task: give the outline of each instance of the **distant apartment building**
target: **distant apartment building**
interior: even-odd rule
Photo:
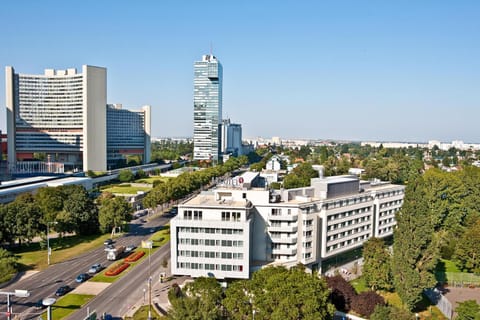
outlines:
[[[404,187],[384,182],[372,182],[360,181],[356,176],[341,176],[312,179],[310,187],[277,191],[269,190],[258,173],[248,172],[241,176],[233,178],[221,186],[203,193],[179,206],[178,214],[171,222],[171,265],[173,275],[206,276],[221,278],[249,278],[251,272],[265,265],[276,264],[292,266],[302,262],[308,269],[322,271],[322,262],[337,255],[362,246],[365,241],[372,237],[386,237],[392,235],[395,224],[395,214],[403,205]]]
[[[218,161],[221,148],[220,143],[221,136],[220,131],[220,126],[222,122],[222,85],[223,71],[222,66],[215,56],[211,55],[204,55],[201,61],[194,62],[194,160],[207,160]]]
[[[63,163],[67,169],[103,171],[107,170],[107,145],[113,146],[116,151],[120,152],[132,149],[130,145],[131,139],[123,139],[134,131],[140,132],[137,122],[129,122],[122,118],[131,116],[126,112],[107,112],[107,99],[106,68],[84,65],[80,74],[75,68],[63,70],[46,69],[44,75],[16,74],[13,67],[6,66],[6,105],[7,113],[8,157],[9,166],[15,166],[16,162],[32,159],[35,153],[47,155],[49,161]],[[149,151],[146,145],[150,135],[150,109],[143,109],[143,145],[135,144],[134,149],[143,148],[143,163],[149,162]],[[109,132],[121,135],[124,143],[113,134],[107,135],[107,128],[111,128]],[[122,123],[121,129],[115,121]],[[110,149],[108,154],[115,154]]]
[[[230,119],[223,119],[221,126],[221,154],[230,154],[236,156],[242,155],[243,150],[242,147],[242,128],[240,124],[231,123]]]

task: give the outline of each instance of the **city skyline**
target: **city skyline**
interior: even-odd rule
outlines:
[[[112,1],[86,1],[75,8],[58,0],[39,3],[5,3],[0,13],[1,39],[4,49],[0,53],[2,66],[13,65],[20,74],[39,74],[49,68],[62,69],[87,64],[107,68],[108,93],[107,103],[123,103],[126,107],[148,104],[152,106],[152,136],[193,136],[193,62],[211,50],[224,65],[223,116],[241,124],[245,137],[271,137],[315,139],[405,141],[425,141],[429,140],[479,142],[475,120],[480,115],[478,90],[480,67],[478,60],[480,48],[477,32],[480,22],[480,4],[474,1],[442,2],[438,1],[387,3],[377,1],[332,3],[307,1],[300,4],[292,2],[257,2],[227,3],[217,1],[182,3],[145,1],[140,7]],[[5,75],[0,80],[0,100],[5,108]],[[6,132],[5,109],[0,114],[0,128]]]

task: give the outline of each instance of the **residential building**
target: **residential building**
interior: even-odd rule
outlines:
[[[8,164],[12,169],[16,167],[16,162],[31,159],[37,154],[45,154],[49,161],[63,163],[66,170],[82,170],[107,171],[107,145],[111,146],[109,154],[114,155],[126,150],[142,149],[144,163],[149,161],[150,109],[145,109],[137,121],[128,122],[134,118],[130,112],[108,111],[106,100],[107,93],[106,68],[84,65],[80,74],[75,68],[63,70],[46,69],[44,75],[17,74],[11,66],[6,66],[6,94],[8,149]],[[131,144],[132,140],[137,138],[143,141],[143,146],[139,143]],[[107,135],[107,126],[112,134]]]
[[[204,55],[201,61],[194,62],[194,160],[207,160],[218,161],[220,152],[220,126],[222,122],[222,83],[223,71],[222,66],[215,56],[211,55]]]
[[[241,176],[232,178],[216,188],[203,193],[179,206],[178,214],[171,222],[171,265],[173,274],[194,276],[212,276],[218,278],[248,278],[251,272],[263,266],[280,264],[289,267],[301,263],[310,270],[327,271],[322,269],[322,262],[339,254],[361,247],[365,241],[372,237],[386,237],[392,235],[395,224],[395,214],[402,206],[404,194],[404,186],[377,181],[372,182],[361,181],[355,176],[340,176],[312,179],[310,187],[274,191],[267,188],[259,173],[248,172]]]

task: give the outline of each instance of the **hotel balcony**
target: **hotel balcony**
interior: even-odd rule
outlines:
[[[276,249],[272,249],[272,254],[277,255],[296,255],[297,251],[298,250],[294,247],[292,248],[286,248]]]
[[[282,226],[272,226],[268,227],[268,231],[271,232],[279,232],[290,233],[297,232],[297,226],[289,226],[286,225]]]
[[[297,237],[271,237],[271,239],[273,243],[288,244],[293,244],[297,242]]]
[[[298,215],[294,214],[296,215],[268,215],[268,219],[271,221],[282,221],[293,222],[298,220]]]

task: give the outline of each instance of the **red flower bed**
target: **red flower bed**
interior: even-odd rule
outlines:
[[[123,260],[126,262],[135,262],[145,255],[145,252],[143,251],[139,251],[137,252],[132,254]]]
[[[112,267],[108,270],[105,273],[106,276],[115,276],[119,274],[129,267],[131,265],[128,263],[123,262]]]

